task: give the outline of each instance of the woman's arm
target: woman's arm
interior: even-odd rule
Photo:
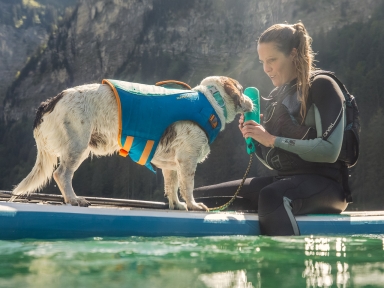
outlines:
[[[274,144],[275,147],[294,153],[304,160],[312,162],[323,162],[332,163],[336,161],[339,155],[342,143],[345,124],[344,116],[344,96],[339,86],[333,79],[328,76],[322,75],[318,75],[314,80],[311,87],[312,104],[314,109],[317,138],[310,140],[299,140],[281,137],[276,137]]]

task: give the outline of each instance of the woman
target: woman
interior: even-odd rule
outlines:
[[[268,167],[277,171],[278,176],[272,176],[247,179],[239,195],[250,200],[253,206],[258,210],[261,233],[267,235],[301,235],[294,215],[313,213],[341,213],[347,206],[342,185],[341,164],[337,159],[341,148],[345,123],[344,96],[339,86],[330,76],[319,75],[311,79],[311,73],[314,69],[314,54],[311,47],[311,39],[301,21],[294,25],[278,24],[272,26],[262,33],[258,41],[258,54],[264,70],[276,87],[269,96],[266,111],[263,118],[263,126],[252,121],[244,122],[244,118],[240,116],[239,127],[244,138],[251,137],[258,142],[257,158]],[[195,189],[195,197],[200,197],[224,195],[232,196],[241,180]]]

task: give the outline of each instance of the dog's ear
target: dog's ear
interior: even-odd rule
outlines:
[[[227,94],[230,95],[233,100],[237,106],[241,106],[240,103],[242,98],[243,88],[238,81],[228,77],[222,77],[221,80],[223,84],[224,89]]]

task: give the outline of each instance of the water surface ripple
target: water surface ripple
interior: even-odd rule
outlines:
[[[0,287],[179,287],[340,287],[384,287],[384,235],[365,235],[363,236],[333,237],[323,236],[303,237],[254,237],[246,236],[185,238],[181,237],[162,237],[156,238],[134,237],[114,239],[95,238],[75,241],[37,241],[33,240],[13,241],[0,241]]]

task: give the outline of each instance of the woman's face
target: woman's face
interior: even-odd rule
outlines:
[[[296,70],[294,65],[293,60],[297,53],[296,48],[293,48],[291,54],[287,56],[283,53],[278,50],[276,44],[273,42],[268,42],[266,43],[260,43],[257,48],[259,56],[260,63],[262,63],[264,71],[270,78],[274,86],[278,87],[284,84],[289,82],[297,77]]]

